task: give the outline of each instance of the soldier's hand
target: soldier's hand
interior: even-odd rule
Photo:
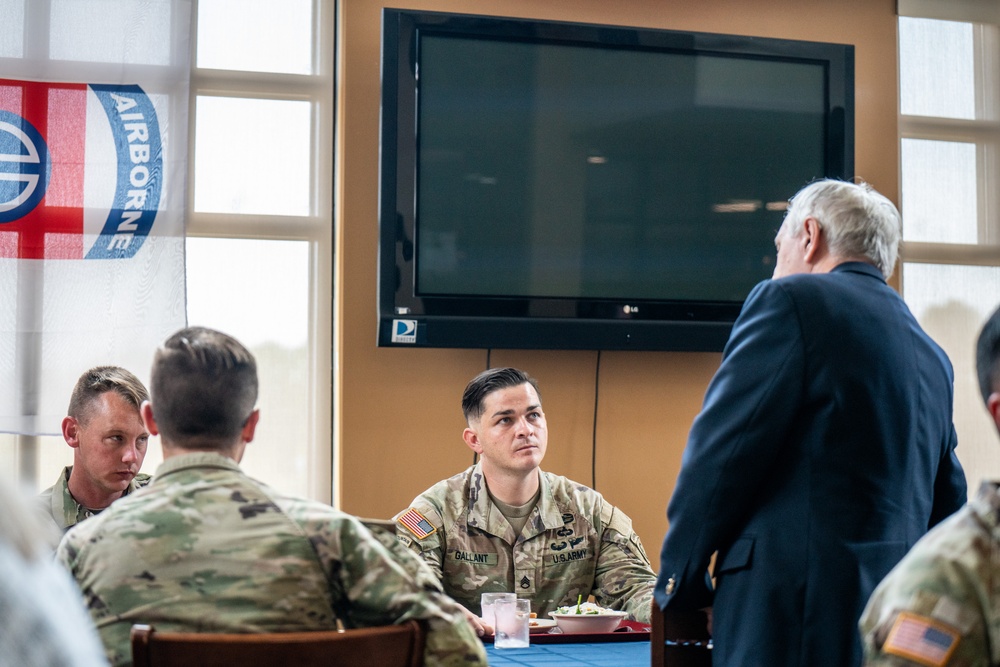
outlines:
[[[493,635],[494,631],[492,627],[484,623],[482,619],[474,614],[466,608],[462,607],[462,610],[468,622],[479,637],[488,636]]]

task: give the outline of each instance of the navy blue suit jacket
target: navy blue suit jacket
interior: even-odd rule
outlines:
[[[662,608],[714,607],[714,665],[778,667],[787,665],[845,667],[861,663],[857,621],[874,587],[928,529],[966,502],[966,479],[954,452],[956,438],[952,420],[953,370],[945,353],[925,334],[900,297],[871,265],[850,261],[828,273],[795,275],[759,283],[749,295],[724,351],[722,362],[706,393],[703,409],[692,426],[675,490],[668,508],[669,529],[662,548],[656,599]],[[716,553],[714,592],[706,577],[711,556]]]

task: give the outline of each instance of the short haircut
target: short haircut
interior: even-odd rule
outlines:
[[[484,410],[484,400],[490,394],[498,390],[522,385],[526,383],[531,385],[540,399],[540,392],[536,380],[523,371],[515,368],[508,367],[506,368],[492,368],[479,374],[468,383],[463,394],[462,403],[462,410],[467,422],[480,419]]]
[[[225,449],[235,442],[254,409],[257,400],[258,382],[255,358],[240,342],[228,335],[208,328],[192,327],[175,332],[155,353],[151,374],[152,409],[157,428],[165,441],[190,449]]]
[[[992,393],[1000,391],[1000,307],[988,318],[979,335],[976,348],[976,363],[979,386],[985,404]]]
[[[782,227],[790,238],[798,235],[806,218],[815,218],[823,230],[831,251],[835,255],[847,258],[867,258],[881,271],[886,280],[892,275],[897,259],[901,233],[900,215],[894,204],[866,183],[853,183],[825,178],[805,186],[791,200]]]
[[[92,405],[97,398],[107,392],[115,392],[138,412],[142,403],[150,398],[147,389],[135,375],[123,368],[115,366],[98,366],[85,371],[77,381],[70,398],[67,414],[83,424],[89,420]]]

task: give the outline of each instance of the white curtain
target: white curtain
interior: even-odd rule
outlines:
[[[157,345],[185,322],[184,228],[192,3],[188,0],[0,0],[0,433],[58,434],[74,382],[83,371],[96,365],[122,365],[147,382],[151,359]]]

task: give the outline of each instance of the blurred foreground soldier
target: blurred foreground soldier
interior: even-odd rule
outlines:
[[[895,265],[900,234],[899,214],[890,201],[867,186],[825,179],[808,185],[794,196],[776,238],[777,258],[773,279],[759,283],[747,297],[689,436],[675,490],[668,509],[669,528],[662,548],[656,599],[660,606],[681,611],[713,607],[713,664],[735,667],[853,667],[862,661],[856,622],[875,585],[928,529],[962,506],[966,496],[965,476],[955,455],[956,437],[952,422],[953,370],[944,352],[927,336],[898,294],[885,283]],[[706,576],[713,553],[715,586]]]
[[[467,446],[479,455],[480,461],[468,469],[431,487],[413,501],[412,507],[397,516],[397,537],[424,558],[442,581],[446,592],[474,614],[479,614],[482,592],[512,592],[531,601],[532,609],[541,618],[561,605],[576,604],[579,596],[594,595],[599,605],[628,612],[636,620],[649,623],[655,576],[629,517],[592,489],[539,468],[547,448],[547,426],[535,380],[516,368],[494,368],[477,375],[465,389],[462,405],[468,426],[462,435]]]
[[[149,435],[140,415],[140,405],[149,398],[147,390],[135,375],[121,367],[103,366],[90,369],[79,378],[72,393],[67,414],[62,423],[62,432],[67,445],[73,448],[74,464],[64,468],[55,484],[38,495],[39,505],[51,520],[59,535],[78,523],[97,514],[116,500],[147,484],[150,476],[139,472],[146,452]]]
[[[867,666],[916,666],[987,667],[1000,664],[1000,599],[997,588],[1000,573],[1000,480],[986,480],[981,483],[977,496],[958,512],[922,538],[876,589],[861,619],[860,624]],[[985,324],[978,339],[976,359],[980,390],[988,412],[996,427],[1000,431],[1000,310],[996,310]]]
[[[0,504],[5,509],[0,514],[0,665],[14,667],[106,667],[107,662],[95,629],[83,606],[76,584],[61,565],[53,562],[50,548],[44,542],[45,535],[33,520],[28,503],[9,488],[0,477]]]
[[[65,534],[56,555],[76,577],[113,665],[130,665],[129,629],[133,623],[149,623],[164,631],[213,632],[285,632],[335,629],[339,620],[348,628],[387,625],[415,618],[428,623],[425,665],[485,665],[485,652],[459,606],[445,596],[430,571],[398,544],[377,539],[356,518],[320,503],[281,494],[245,476],[238,465],[259,421],[255,357],[236,340],[212,329],[188,328],[173,334],[155,354],[151,376],[151,402],[143,403],[142,414],[151,434],[160,435],[164,460],[151,484]]]

